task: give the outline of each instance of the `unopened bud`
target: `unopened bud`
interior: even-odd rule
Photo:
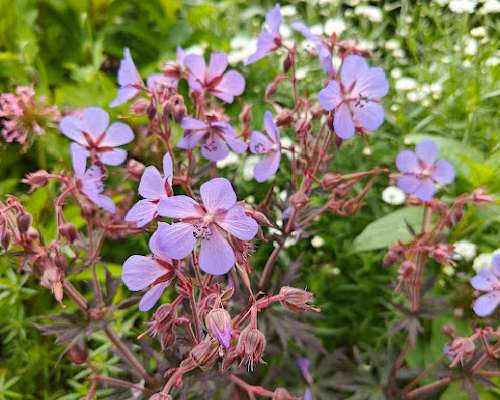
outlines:
[[[179,95],[175,95],[172,99],[172,108],[173,116],[174,120],[178,123],[180,123],[182,119],[183,119],[187,112],[183,97]]]
[[[312,311],[319,312],[319,309],[311,306],[307,303],[312,300],[313,294],[307,291],[302,289],[285,286],[280,289],[280,296],[282,296],[281,304],[290,311],[295,312]]]
[[[62,224],[59,227],[59,231],[60,235],[64,237],[68,242],[72,244],[78,237],[78,232],[76,228],[73,224],[67,222]]]
[[[209,312],[206,316],[205,321],[206,327],[210,334],[218,340],[220,344],[226,348],[230,347],[232,324],[230,315],[225,309],[221,308],[215,308]]]
[[[240,121],[242,124],[246,124],[250,123],[251,119],[251,105],[249,104],[245,104],[239,116]]]
[[[292,65],[293,61],[293,57],[291,53],[288,53],[284,60],[283,61],[283,69],[284,73],[287,73]]]
[[[443,333],[451,338],[453,338],[455,335],[455,327],[450,323],[445,323],[442,329]]]
[[[290,126],[290,125],[293,121],[293,111],[288,109],[282,109],[278,114],[276,120],[276,125],[279,127],[286,126]]]
[[[485,190],[481,188],[480,188],[478,189],[477,189],[472,193],[473,201],[477,204],[487,203],[491,203],[495,201],[495,199],[493,196],[486,194]]]
[[[49,179],[49,173],[44,170],[40,170],[33,173],[28,174],[25,179],[22,180],[22,182],[28,184],[30,187],[29,191],[31,192],[38,188],[46,185]]]
[[[307,195],[302,191],[299,191],[290,196],[289,201],[289,202],[294,208],[299,209],[300,209],[306,206],[309,201],[309,199]]]
[[[151,103],[148,107],[147,110],[147,115],[150,120],[153,120],[156,115],[157,111],[156,107]]]
[[[146,99],[142,98],[141,98],[137,100],[130,106],[130,112],[135,115],[142,115],[146,114],[150,105],[150,101]]]
[[[326,173],[323,178],[321,182],[322,185],[324,189],[331,189],[337,186],[343,181],[342,176],[342,175],[334,173]]]
[[[78,364],[78,365],[82,364],[86,362],[88,357],[88,353],[84,345],[75,344],[74,345],[70,347],[66,354],[66,355],[74,364]]]
[[[148,399],[151,400],[172,400],[172,396],[168,394],[160,392],[154,394]]]
[[[190,354],[190,358],[194,363],[198,367],[204,371],[210,369],[214,365],[217,360],[219,356],[219,344],[217,340],[207,336],[203,341],[198,344],[191,350]]]
[[[237,346],[236,351],[242,359],[242,362],[246,364],[249,370],[253,370],[257,363],[262,361],[262,357],[266,346],[266,337],[257,329],[249,326],[243,330],[240,335]]]
[[[295,400],[298,399],[294,396],[292,396],[285,388],[278,387],[274,392],[272,398],[272,400]]]
[[[63,296],[62,275],[59,269],[54,266],[50,265],[45,269],[41,278],[41,284],[45,287],[51,289],[57,301],[59,302],[62,300]]]
[[[1,237],[1,245],[4,250],[7,251],[9,247],[11,239],[11,235],[9,231],[7,231],[4,227]]]
[[[127,170],[131,177],[135,180],[139,180],[141,177],[143,173],[145,168],[144,164],[143,164],[138,161],[134,159],[130,159],[127,164]]]
[[[261,212],[256,210],[249,206],[245,206],[245,214],[250,217],[257,221],[259,225],[263,225],[271,227],[273,226],[271,222],[269,220],[266,215],[265,215]]]
[[[17,215],[17,225],[20,233],[22,234],[27,232],[30,227],[32,222],[32,218],[30,214],[24,213]]]

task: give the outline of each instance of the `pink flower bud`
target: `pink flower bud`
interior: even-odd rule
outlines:
[[[266,337],[257,329],[249,326],[243,330],[240,335],[236,350],[237,354],[242,358],[242,363],[246,363],[248,370],[253,370],[257,363],[262,361],[262,357],[266,346]]]
[[[150,105],[150,101],[147,99],[141,98],[137,100],[130,106],[130,112],[133,114],[138,116],[146,114],[148,109]]]
[[[308,302],[312,300],[313,294],[305,290],[301,289],[285,286],[280,289],[280,294],[282,297],[281,303],[284,307],[293,312],[313,311],[317,312],[321,311],[319,309],[309,305]]]
[[[307,195],[303,192],[299,191],[290,196],[289,201],[291,205],[297,209],[300,209],[306,206],[309,201],[309,199]]]
[[[42,187],[46,185],[49,179],[49,175],[47,171],[41,170],[40,170],[33,173],[28,174],[22,181],[24,183],[28,184],[30,187],[29,191],[31,192],[40,187]]]
[[[190,358],[193,363],[198,367],[204,371],[209,370],[215,363],[219,357],[219,344],[217,340],[207,336],[203,341],[198,344],[191,350],[190,354]]]
[[[220,344],[226,348],[230,347],[232,324],[230,315],[227,311],[222,308],[215,308],[209,312],[206,316],[205,321],[206,327],[210,334],[218,340]]]
[[[83,364],[87,361],[88,355],[88,353],[84,345],[74,344],[69,349],[66,353],[66,355],[73,363],[78,365]]]
[[[57,301],[60,302],[63,297],[62,274],[60,270],[52,265],[48,265],[50,266],[46,267],[41,278],[41,284],[45,287],[51,289]]]
[[[59,227],[59,231],[60,235],[64,237],[68,242],[72,244],[78,237],[78,232],[76,228],[73,224],[67,222],[62,224]]]
[[[127,170],[131,177],[135,180],[140,180],[145,168],[144,164],[143,164],[138,161],[134,159],[130,159],[127,164]]]
[[[323,177],[321,183],[324,189],[331,189],[337,186],[343,181],[342,176],[342,175],[334,173],[326,173]]]
[[[27,232],[30,227],[32,222],[32,218],[30,214],[24,213],[17,215],[17,225],[20,233],[22,234]]]
[[[282,109],[278,114],[276,120],[276,125],[279,127],[286,126],[290,126],[290,125],[293,121],[293,111],[288,109]]]
[[[272,400],[297,400],[297,397],[293,396],[284,388],[278,387],[274,392],[272,398]]]

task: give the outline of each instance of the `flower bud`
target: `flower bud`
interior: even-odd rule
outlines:
[[[186,114],[187,110],[184,101],[183,97],[179,95],[176,95],[172,97],[171,101],[172,113],[174,120],[179,124]]]
[[[4,250],[7,251],[9,247],[11,239],[11,235],[9,231],[8,231],[4,228],[2,232],[1,239],[1,245]]]
[[[485,190],[481,188],[475,190],[472,194],[473,201],[477,204],[487,203],[491,203],[495,201],[495,199],[493,196],[486,194]]]
[[[71,245],[78,237],[78,232],[76,228],[73,224],[67,222],[62,224],[59,227],[59,232],[61,236],[63,236]]]
[[[230,315],[225,309],[221,308],[215,308],[210,311],[206,316],[205,321],[206,327],[210,334],[218,340],[220,344],[224,346],[225,348],[229,348],[231,339],[232,323]]]
[[[219,344],[217,340],[207,336],[204,340],[195,346],[191,351],[189,355],[193,363],[201,369],[205,371],[210,369],[214,365],[217,360],[219,356]]]
[[[160,392],[154,394],[148,399],[151,400],[172,400],[172,396],[168,394]]]
[[[331,189],[337,186],[343,181],[342,176],[342,175],[334,173],[326,173],[323,177],[321,183],[324,189]]]
[[[265,226],[272,227],[273,226],[271,222],[269,220],[266,215],[265,215],[261,212],[256,210],[250,206],[246,205],[245,206],[245,214],[256,220],[259,225],[263,225]]]
[[[137,100],[130,106],[130,112],[133,114],[138,116],[146,114],[149,106],[150,106],[150,101],[146,99],[142,98],[141,98]]]
[[[130,159],[127,164],[127,170],[131,177],[135,180],[140,180],[145,168],[144,164],[143,164],[138,161],[134,159]]]
[[[69,349],[66,354],[66,355],[73,363],[78,365],[82,364],[86,362],[88,357],[88,353],[85,347],[81,345],[77,344],[73,344]]]
[[[453,338],[455,335],[455,328],[452,323],[445,323],[442,328],[443,333],[451,338]]]
[[[251,105],[249,104],[245,104],[239,116],[240,122],[243,124],[249,124],[251,120]]]
[[[311,306],[307,304],[313,298],[313,294],[305,290],[301,289],[285,286],[280,289],[280,296],[282,296],[281,304],[290,311],[295,312],[312,311],[319,312],[319,309]]]
[[[53,265],[49,265],[43,272],[41,279],[41,284],[45,287],[51,289],[57,301],[60,302],[63,297],[62,274],[60,270]]]
[[[302,191],[299,191],[290,196],[289,201],[290,204],[297,209],[300,209],[306,206],[309,200],[308,196]]]
[[[40,170],[33,173],[28,174],[25,179],[22,180],[22,182],[28,184],[30,187],[29,191],[31,192],[38,188],[46,185],[48,181],[49,177],[49,173],[44,170]]]
[[[27,232],[30,227],[32,222],[32,218],[30,214],[24,213],[17,215],[17,225],[20,233],[22,234]]]
[[[293,119],[293,111],[288,109],[282,109],[278,114],[276,120],[276,125],[279,127],[285,126],[289,126],[292,123]]]
[[[242,359],[242,363],[246,363],[248,370],[253,370],[256,363],[261,362],[266,345],[266,337],[257,329],[249,326],[243,330],[240,335],[237,346],[236,351]]]
[[[147,113],[148,118],[151,120],[153,120],[157,113],[157,110],[155,106],[151,103],[150,103],[146,111]]]
[[[278,387],[274,392],[272,398],[272,400],[295,400],[298,399],[294,396],[292,396],[285,388]]]

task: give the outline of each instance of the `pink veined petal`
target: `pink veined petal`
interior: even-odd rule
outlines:
[[[396,159],[396,165],[399,171],[407,173],[416,173],[420,170],[417,157],[414,151],[406,150],[402,150],[398,155]]]
[[[217,227],[212,224],[211,229],[212,233],[210,237],[201,241],[201,245],[199,259],[200,268],[206,273],[214,275],[222,275],[228,272],[235,265],[235,256],[233,251],[226,239]]]
[[[163,198],[160,202],[158,208],[158,212],[161,216],[173,218],[201,218],[204,214],[200,205],[196,201],[189,197],[185,195],[176,195],[167,198]]]
[[[206,131],[186,131],[186,132],[183,138],[177,142],[176,146],[179,148],[184,149],[190,149],[194,148],[203,137],[205,135]]]
[[[500,291],[494,291],[489,293],[488,293],[481,296],[475,301],[473,307],[474,311],[477,315],[481,317],[485,317],[491,315],[497,307],[500,302]]]
[[[146,225],[153,220],[153,219],[157,213],[158,204],[154,203],[147,199],[143,199],[134,204],[132,208],[128,212],[125,217],[125,221],[130,222],[135,222],[137,227],[142,227]]]
[[[124,56],[120,63],[120,66],[118,72],[118,82],[120,86],[130,86],[134,85],[141,86],[143,83],[139,73],[134,63],[129,49],[125,47],[124,52]]]
[[[435,169],[433,175],[433,179],[442,184],[447,184],[452,183],[455,177],[455,171],[452,165],[448,161],[444,160],[438,160],[435,164]]]
[[[100,143],[100,145],[113,147],[118,146],[129,143],[134,140],[134,134],[130,126],[124,123],[120,122],[116,122],[112,124],[107,130],[104,137]]]
[[[319,54],[320,64],[324,72],[329,75],[335,71],[333,64],[332,56],[331,52],[329,48],[323,45],[322,45],[319,50]]]
[[[281,5],[277,4],[266,14],[265,24],[264,25],[264,29],[268,31],[270,33],[275,36],[279,35],[280,28],[282,17],[281,18],[280,6]]]
[[[340,138],[344,139],[348,139],[352,137],[355,133],[355,129],[351,113],[347,105],[344,103],[335,111],[334,120],[334,126],[335,132]]]
[[[248,147],[246,143],[241,139],[233,136],[226,136],[225,138],[227,143],[232,150],[237,153],[244,153],[247,149]]]
[[[159,243],[159,238],[163,236],[163,232],[171,225],[164,222],[158,222],[157,229],[150,238],[148,245],[151,251],[154,256],[166,261],[170,262],[171,258],[162,253]]]
[[[292,29],[293,29],[300,33],[307,39],[311,41],[315,44],[318,39],[318,37],[311,32],[310,28],[301,21],[296,21],[291,24]]]
[[[80,144],[84,145],[88,144],[80,128],[81,122],[78,118],[70,116],[66,116],[60,121],[59,125],[59,129],[64,135]]]
[[[126,160],[127,156],[127,151],[120,148],[115,148],[115,149],[108,151],[102,152],[98,152],[97,155],[98,157],[104,164],[113,166],[117,166],[121,164]]]
[[[157,74],[152,74],[148,76],[147,81],[147,85],[148,89],[152,91],[162,87],[162,86],[169,85],[173,85],[177,80],[177,79],[165,76],[166,75],[159,73],[155,73]]]
[[[359,79],[368,72],[369,67],[366,61],[363,57],[356,55],[348,55],[342,64],[340,72],[341,80],[342,84],[347,88],[349,88],[353,82]]]
[[[397,186],[403,191],[408,194],[412,194],[416,191],[420,184],[420,180],[414,175],[403,175],[398,178],[397,182]]]
[[[190,54],[184,57],[184,65],[190,72],[195,78],[201,82],[205,82],[205,75],[206,67],[204,58],[202,56],[194,54]]]
[[[200,190],[200,196],[208,212],[214,213],[221,210],[228,210],[236,204],[237,198],[232,186],[228,180],[224,178],[214,178],[201,185]]]
[[[163,268],[150,257],[148,257],[137,255],[132,255],[127,259],[123,265],[122,274],[122,280],[129,289],[133,291],[141,290],[152,284],[157,279],[165,274],[166,270]]]
[[[250,145],[249,147],[251,152],[255,154],[264,154],[270,152],[274,144],[267,136],[258,131],[253,131],[250,138]]]
[[[146,292],[139,303],[139,311],[147,311],[151,309],[156,303],[160,298],[164,291],[166,287],[170,286],[170,281],[166,281],[155,285]]]
[[[138,190],[139,194],[143,197],[147,199],[156,200],[164,197],[165,193],[163,178],[155,166],[150,166],[145,169],[141,178]]]
[[[489,268],[483,268],[478,274],[471,279],[471,285],[477,290],[486,291],[490,291],[494,289],[498,281],[497,277],[495,276]]]
[[[89,198],[90,200],[100,207],[112,214],[116,212],[116,207],[111,198],[105,195],[100,194],[93,192],[85,192],[85,193]]]
[[[91,107],[83,110],[80,123],[80,127],[82,131],[87,133],[96,140],[102,133],[104,133],[109,124],[109,116],[107,112],[100,108],[95,107]]]
[[[215,162],[222,160],[228,156],[229,152],[228,147],[226,143],[223,139],[218,136],[210,135],[204,142],[201,147],[201,152],[204,157],[208,160]]]
[[[81,178],[84,174],[86,169],[86,161],[89,154],[87,150],[83,147],[76,143],[72,143],[70,146],[72,157],[72,165],[76,176]]]
[[[224,72],[228,65],[228,58],[226,54],[221,52],[215,52],[217,53],[212,53],[210,58],[209,65],[207,71],[207,81],[210,82],[214,79],[221,76]]]
[[[196,240],[193,234],[194,229],[192,225],[188,223],[179,222],[168,225],[161,229],[158,236],[155,239],[156,250],[161,257],[169,258],[178,260],[186,257],[192,252],[195,246]]]
[[[139,94],[141,90],[131,86],[126,86],[118,89],[117,97],[109,104],[109,107],[112,108],[120,105],[125,103]]]
[[[429,165],[432,165],[436,161],[438,153],[438,146],[434,141],[430,140],[425,140],[418,143],[415,150],[418,159],[424,162]]]
[[[357,122],[363,126],[367,131],[372,131],[376,129],[382,125],[384,118],[384,109],[382,105],[375,102],[369,101],[364,103],[353,107],[353,112]]]
[[[389,88],[385,73],[383,69],[379,67],[371,67],[364,75],[360,76],[355,85],[354,92],[357,95],[361,95],[370,99],[379,99],[387,94]]]
[[[269,136],[276,144],[280,144],[280,134],[278,129],[273,120],[273,117],[271,112],[270,111],[266,111],[264,115],[264,127],[266,131]]]
[[[254,175],[257,182],[261,183],[267,180],[275,174],[279,167],[281,156],[281,151],[272,151],[265,157],[255,165],[254,170]]]
[[[491,267],[494,274],[500,279],[500,254],[496,253],[498,254],[494,254],[492,258],[492,264],[491,262],[492,267]]]
[[[169,185],[172,185],[173,175],[173,167],[172,160],[170,155],[171,154],[167,152],[164,156],[163,159],[163,167],[164,177],[167,181]]]
[[[330,111],[334,109],[341,103],[342,99],[339,83],[334,80],[329,82],[327,86],[319,92],[319,102],[322,108],[327,111]]]
[[[271,52],[276,49],[276,45],[274,41],[274,37],[268,31],[264,31],[259,34],[257,42],[257,46],[256,51],[247,58],[244,63],[245,66],[253,63],[259,60],[264,57]]]
[[[245,88],[245,81],[242,75],[238,72],[234,70],[231,70],[224,74],[222,79],[212,92],[216,96],[220,98],[226,102],[231,103],[234,96],[238,96],[242,94]]]
[[[418,198],[423,201],[427,201],[432,199],[433,196],[436,191],[436,189],[435,185],[431,179],[423,179],[413,194]]]
[[[179,64],[183,65],[184,59],[186,55],[184,50],[181,46],[177,45],[176,50],[176,60]]]
[[[216,223],[222,228],[234,236],[242,240],[251,240],[257,234],[258,228],[257,222],[252,218],[246,215],[243,207],[236,205],[229,210],[224,214],[216,218]]]
[[[181,121],[180,126],[185,130],[206,130],[208,127],[207,123],[197,119],[189,117],[184,117]]]
[[[204,85],[193,75],[191,73],[188,77],[188,83],[191,90],[196,93],[203,93],[205,89]]]

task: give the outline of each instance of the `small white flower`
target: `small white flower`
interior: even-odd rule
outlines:
[[[452,12],[459,14],[465,13],[469,13],[469,14],[473,13],[477,4],[477,0],[451,0],[449,3],[449,7]]]
[[[325,22],[324,30],[325,34],[329,35],[329,36],[335,33],[338,35],[342,34],[346,29],[347,28],[346,24],[343,19],[339,18],[334,18],[336,19],[330,19]]]
[[[406,77],[402,77],[396,81],[396,85],[395,86],[396,90],[407,91],[415,89],[417,86],[417,82],[415,79]]]
[[[461,260],[470,261],[476,256],[477,246],[473,243],[467,240],[462,240],[454,243],[454,251],[452,257],[455,260]]]
[[[383,18],[383,14],[381,9],[377,7],[373,6],[365,5],[359,5],[354,9],[354,13],[357,15],[366,17],[367,18],[372,22],[381,22]]]
[[[473,269],[477,272],[485,268],[489,268],[491,264],[493,253],[482,253],[474,259],[473,264]]]
[[[373,154],[373,151],[371,147],[369,146],[365,146],[362,151],[364,155],[369,156]]]
[[[451,276],[453,276],[455,273],[455,269],[454,267],[450,265],[446,265],[445,267],[444,265],[443,271],[446,275]]]
[[[385,188],[382,193],[382,197],[383,201],[389,204],[394,205],[400,205],[404,203],[406,199],[406,195],[405,194],[402,190],[395,186],[390,186],[386,188]]]
[[[375,43],[371,41],[365,40],[360,40],[358,43],[358,48],[365,50],[371,51],[375,49],[376,47]]]
[[[498,13],[500,13],[500,1],[496,0],[486,0],[486,1],[480,11],[481,14]]]
[[[471,36],[475,37],[480,38],[487,36],[487,32],[486,29],[482,26],[481,26],[473,28],[470,32]]]
[[[309,68],[305,67],[301,67],[296,70],[296,78],[297,80],[301,80],[305,78],[308,74],[309,72]]]
[[[310,26],[310,30],[313,34],[318,35],[322,35],[323,33],[323,26],[319,24],[314,25]]]
[[[325,243],[324,239],[322,237],[318,236],[314,236],[311,240],[311,246],[315,248],[319,248],[323,246]]]
[[[485,65],[491,67],[492,67],[496,66],[500,64],[500,57],[494,56],[489,58],[485,61]]]
[[[402,70],[399,68],[395,68],[391,70],[391,77],[395,79],[398,79],[402,77]]]
[[[465,44],[464,53],[467,55],[474,55],[477,53],[478,45],[476,40],[470,37],[467,37],[465,40]]]
[[[257,163],[259,161],[259,157],[255,156],[251,156],[246,158],[243,165],[243,179],[247,181],[250,181],[254,179],[254,176],[253,171],[254,167]]]
[[[448,4],[449,0],[434,0],[434,2],[441,6],[444,6]]]
[[[282,16],[284,16],[291,17],[296,15],[297,14],[297,10],[295,6],[291,5],[281,6],[281,12]]]
[[[400,43],[397,39],[389,39],[385,44],[385,48],[388,50],[392,51],[400,48],[401,44]]]
[[[333,268],[332,269],[332,274],[336,276],[338,276],[340,273],[341,272],[339,268],[335,267]]]
[[[395,49],[393,52],[394,57],[401,59],[405,58],[406,54],[404,50],[400,48],[399,49]]]
[[[222,160],[218,161],[217,162],[216,164],[218,168],[223,168],[227,166],[238,164],[239,164],[240,160],[236,153],[231,152],[227,157]]]

